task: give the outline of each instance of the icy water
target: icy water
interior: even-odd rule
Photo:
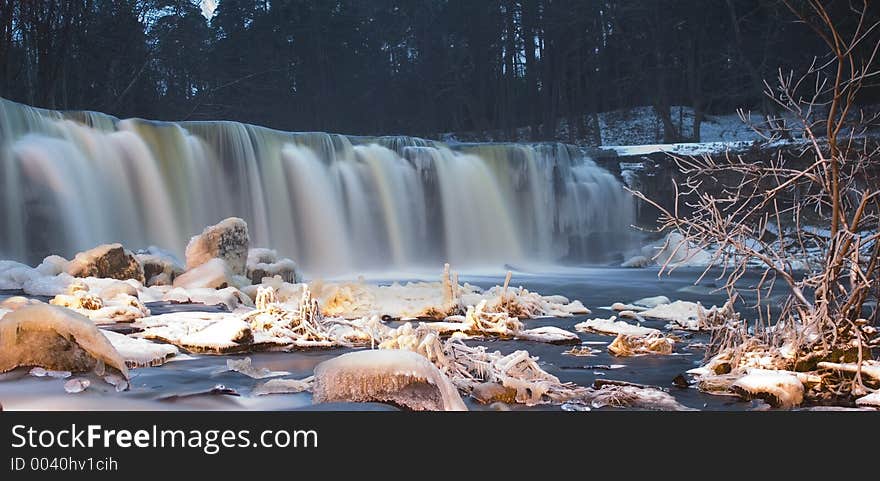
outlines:
[[[64,391],[64,380],[32,377],[22,368],[0,376],[0,404],[8,410],[286,410],[311,409],[348,410],[384,410],[393,408],[380,404],[346,404],[312,405],[310,393],[255,396],[250,393],[255,386],[266,381],[253,379],[237,372],[225,372],[227,359],[239,359],[246,355],[226,356],[186,356],[159,367],[132,369],[131,390],[117,394],[112,386],[94,377],[90,387],[81,393],[69,394]],[[619,358],[609,355],[605,349],[614,337],[578,332],[581,342],[601,352],[589,357],[578,357],[562,354],[571,347],[524,341],[466,341],[470,344],[482,344],[506,354],[522,348],[539,357],[543,368],[563,381],[589,386],[599,379],[625,381],[664,388],[681,403],[692,408],[711,410],[748,410],[753,406],[734,397],[706,395],[693,388],[679,388],[672,383],[674,378],[699,364],[704,354],[703,349],[690,349],[688,344],[706,341],[706,335],[696,334],[676,344],[674,355]],[[712,279],[704,280],[699,287],[692,285],[700,271],[683,270],[658,278],[656,269],[595,268],[591,269],[574,269],[553,275],[516,273],[511,283],[546,295],[557,294],[582,301],[593,313],[588,316],[526,320],[526,327],[552,325],[575,332],[573,325],[591,317],[608,317],[614,313],[607,308],[615,301],[630,302],[644,297],[664,295],[673,300],[699,301],[708,306],[722,303],[723,296],[712,292]],[[254,366],[292,373],[287,378],[309,377],[318,363],[349,351],[349,348],[278,353],[250,353]],[[486,288],[503,283],[503,276],[461,276],[460,280]],[[151,308],[155,314],[197,307],[153,304]],[[498,407],[481,405],[466,397],[469,410],[492,410]],[[509,406],[512,410],[526,409],[559,410],[560,406],[545,405],[533,407]],[[648,321],[643,325],[663,329],[666,321]],[[620,368],[607,369],[612,365],[624,365]],[[691,333],[676,332],[687,337]]]

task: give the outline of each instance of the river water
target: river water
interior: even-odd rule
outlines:
[[[82,393],[68,394],[63,390],[64,380],[32,377],[23,368],[3,375],[0,381],[0,403],[8,410],[290,410],[305,409],[356,410],[381,410],[394,408],[380,404],[353,404],[312,405],[310,393],[255,396],[250,393],[255,386],[264,382],[239,373],[226,371],[226,360],[242,358],[246,355],[227,356],[195,355],[157,367],[133,369],[130,391],[117,393],[112,386],[94,378],[90,387]],[[673,378],[700,364],[704,354],[703,349],[689,348],[689,344],[706,341],[707,335],[696,334],[676,344],[674,355],[618,358],[607,353],[605,346],[613,340],[612,336],[578,332],[581,341],[601,351],[594,356],[578,357],[562,354],[571,347],[532,342],[500,340],[487,341],[469,340],[467,344],[482,344],[506,354],[523,348],[539,358],[543,369],[565,381],[588,387],[599,379],[625,381],[667,389],[679,402],[689,407],[707,410],[749,410],[753,405],[733,397],[708,395],[691,388],[673,386]],[[593,313],[587,316],[525,320],[526,327],[552,325],[575,332],[573,325],[591,317],[608,317],[614,313],[607,309],[614,301],[629,302],[645,297],[663,295],[670,298],[701,302],[706,306],[723,303],[724,296],[712,292],[712,279],[693,286],[700,271],[692,269],[679,270],[668,276],[658,277],[656,269],[629,269],[600,267],[542,274],[516,273],[511,284],[544,294],[559,294],[582,301]],[[318,363],[349,351],[349,348],[281,353],[250,353],[254,366],[292,373],[287,378],[303,378],[309,376]],[[503,283],[503,276],[462,275],[461,280],[486,288]],[[204,306],[152,304],[154,314],[184,309],[204,309]],[[560,410],[559,405],[542,405],[533,407],[508,406],[512,409]],[[466,397],[469,410],[497,409],[498,406],[481,405]],[[218,384],[238,394],[210,393]],[[663,329],[665,321],[648,321],[643,325]],[[610,365],[624,365],[616,369],[602,368]],[[676,332],[687,337],[691,333]]]

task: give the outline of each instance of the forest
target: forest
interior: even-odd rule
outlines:
[[[558,122],[567,122],[569,136],[600,142],[596,113],[649,105],[663,125],[663,141],[700,141],[700,119],[710,113],[732,113],[737,107],[772,116],[779,108],[763,94],[766,80],[824,54],[824,43],[777,0],[372,0],[72,0],[0,0],[0,97],[46,108],[97,110],[118,116],[170,120],[235,120],[289,131],[327,131],[359,135],[401,134],[431,137],[443,132],[498,131],[496,138],[514,139],[514,129],[527,127],[531,140],[553,140]],[[691,128],[677,126],[672,106],[690,106],[695,118]],[[830,2],[830,11],[849,9],[847,2]],[[867,95],[877,97],[877,89],[866,89]]]

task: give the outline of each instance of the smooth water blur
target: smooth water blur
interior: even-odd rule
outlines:
[[[137,119],[120,120],[95,112],[65,113],[43,110],[0,99],[0,256],[35,263],[48,254],[72,255],[101,243],[120,242],[133,249],[156,245],[181,255],[189,237],[228,216],[239,216],[247,220],[253,246],[273,248],[300,263],[309,275],[330,275],[372,269],[394,269],[450,263],[460,268],[531,262],[549,264],[602,262],[626,249],[634,213],[633,201],[613,175],[599,167],[580,150],[560,144],[461,144],[453,146],[411,137],[353,137],[324,133],[290,133],[234,122],[156,122]]]

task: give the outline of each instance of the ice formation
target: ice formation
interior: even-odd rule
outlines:
[[[668,393],[656,388],[622,384],[603,384],[599,389],[589,390],[581,401],[587,403],[594,408],[610,407],[644,409],[671,411],[689,411],[693,409],[684,406]]]
[[[282,281],[290,283],[295,283],[299,281],[298,274],[298,265],[292,260],[287,258],[279,259],[276,250],[261,248],[251,248],[248,253],[246,271],[246,275],[254,285],[262,283],[264,278],[271,278],[278,276]]]
[[[880,408],[880,391],[875,391],[875,392],[859,398],[855,401],[857,406],[864,407],[869,407]]]
[[[103,371],[105,366],[115,368],[127,378],[128,372],[124,359],[97,327],[87,318],[69,309],[43,304],[24,307],[5,315],[0,321],[0,372],[5,372],[20,366],[38,366],[49,370],[79,372],[96,370]]]
[[[699,303],[678,300],[671,303],[657,305],[638,314],[645,318],[671,321],[671,327],[675,328],[695,331],[715,328],[731,320],[736,319],[737,315],[733,308],[733,303],[731,299],[720,308],[716,306],[706,309]]]
[[[732,390],[739,393],[748,399],[758,398],[766,401],[773,406],[783,408],[790,408],[798,405],[803,401],[804,393],[804,387],[798,376],[793,373],[778,370],[750,369],[746,375],[736,380],[731,386]]]
[[[315,368],[313,392],[313,402],[318,403],[341,401],[356,402],[367,402],[374,401],[390,403],[414,410],[429,410],[462,411],[467,410],[456,388],[445,375],[424,357],[416,353],[402,350],[365,350],[346,354],[321,363]]]
[[[613,335],[642,336],[655,335],[660,334],[660,330],[630,324],[624,321],[616,321],[616,316],[607,319],[599,318],[590,319],[574,325],[576,330],[584,332],[594,332],[607,335]]]
[[[103,330],[103,334],[124,360],[126,366],[130,368],[149,367],[159,366],[165,363],[170,358],[179,354],[179,350],[173,345],[152,342],[147,340],[133,337],[111,331]]]

